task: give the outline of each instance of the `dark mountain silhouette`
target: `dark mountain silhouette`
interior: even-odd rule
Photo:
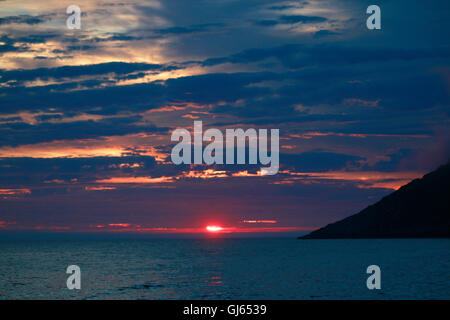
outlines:
[[[397,238],[450,237],[450,161],[436,170],[427,174],[420,179],[415,179],[376,203],[355,214],[337,222],[328,225],[298,239],[361,238]]]

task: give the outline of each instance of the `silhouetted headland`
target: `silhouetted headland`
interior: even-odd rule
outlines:
[[[376,203],[355,214],[337,222],[330,224],[307,235],[299,237],[299,239],[326,239],[349,238],[427,238],[450,237],[450,161],[434,171],[425,175],[420,179],[416,179],[403,186],[398,190],[385,197]]]

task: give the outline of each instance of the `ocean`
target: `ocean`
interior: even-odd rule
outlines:
[[[235,239],[217,238],[199,239],[75,240],[19,241],[0,241],[0,299],[450,299],[450,239],[374,239],[352,240],[299,240],[288,238]],[[81,270],[81,290],[69,290],[66,285],[67,276],[66,269],[69,265],[78,265]],[[369,275],[365,272],[369,265],[378,265],[381,270],[381,290],[369,290],[365,284]]]

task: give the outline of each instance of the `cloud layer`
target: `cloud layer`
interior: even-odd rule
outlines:
[[[244,231],[260,224],[249,223],[243,226],[241,221],[275,221],[276,226],[259,226],[267,231],[305,230],[317,227],[351,214],[449,159],[450,27],[446,14],[450,5],[415,1],[379,1],[383,14],[382,31],[369,31],[365,26],[365,4],[360,1],[271,1],[267,0],[229,1],[176,0],[158,1],[77,1],[82,11],[82,30],[66,29],[65,4],[58,1],[6,1],[0,3],[0,229],[25,229],[86,231],[111,229],[148,232],[203,230],[204,224],[211,221]],[[210,166],[176,166],[170,163],[171,131],[179,127],[192,128],[193,120],[202,120],[205,128],[280,128],[280,174],[265,178],[258,173],[260,165]]]

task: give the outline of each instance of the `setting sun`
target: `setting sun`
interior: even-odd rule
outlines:
[[[218,232],[223,230],[223,228],[219,226],[212,225],[208,225],[206,228],[207,231],[210,232]]]

